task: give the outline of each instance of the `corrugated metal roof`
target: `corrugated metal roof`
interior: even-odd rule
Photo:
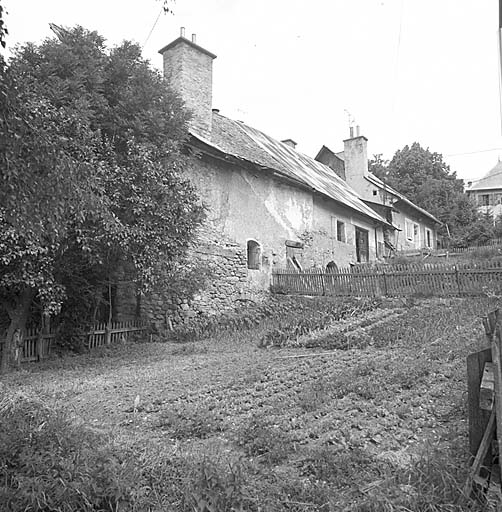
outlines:
[[[438,224],[443,224],[437,218],[424,209],[418,206],[411,201],[405,196],[394,189],[385,183],[379,178],[375,175],[371,173],[368,173],[367,179],[371,182],[389,192],[394,195],[400,200],[413,208],[425,216],[426,216]]]
[[[502,189],[502,162],[499,161],[484,177],[477,181],[472,184],[472,186],[468,188],[468,191],[485,190]]]
[[[408,205],[415,209],[422,214],[428,217],[435,222],[442,224],[438,219],[424,209],[416,205],[405,196],[394,189],[388,185],[375,175],[368,172],[368,174],[364,177],[375,185],[386,190]],[[344,151],[338,152],[334,152],[324,145],[323,147],[339,158],[344,161]]]
[[[297,151],[291,147],[239,121],[234,121],[217,113],[213,113],[211,140],[206,140],[196,133],[192,134],[202,141],[227,154],[275,171],[297,181],[338,202],[343,204],[356,211],[381,223],[388,225],[389,223],[382,217],[360,200],[355,191],[350,187],[327,166]]]

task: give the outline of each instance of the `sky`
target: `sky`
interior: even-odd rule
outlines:
[[[400,149],[414,142],[441,154],[457,176],[467,181],[482,178],[502,157],[502,129],[499,86],[498,0],[309,0],[167,0],[171,13],[163,14],[161,0],[43,0],[1,0],[7,12],[5,19],[9,32],[7,54],[17,44],[40,41],[53,36],[48,23],[69,27],[77,24],[99,32],[111,47],[126,39],[138,42],[153,66],[161,71],[163,59],[157,51],[180,35],[180,27],[185,27],[188,39],[195,32],[199,45],[217,55],[213,68],[213,106],[225,116],[242,121],[280,140],[291,138],[297,142],[297,150],[314,157],[323,144],[338,152],[343,149],[343,140],[349,136],[349,124],[359,125],[361,134],[368,137],[368,155],[381,154],[388,160]]]

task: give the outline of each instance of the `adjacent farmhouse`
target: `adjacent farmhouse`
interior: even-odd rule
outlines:
[[[490,213],[495,218],[499,216],[502,212],[502,162],[499,160],[497,164],[480,180],[473,182],[469,182],[466,191],[467,195],[474,200],[480,212],[484,214]]]
[[[355,138],[351,127],[351,137],[344,141],[344,151],[336,153],[324,145],[316,156],[316,160],[325,163],[353,189],[364,202],[387,220],[389,225],[384,227],[385,256],[389,256],[395,251],[422,249],[433,249],[437,247],[437,229],[441,225],[440,221],[431,214],[413,203],[402,194],[389,186],[368,170],[367,145],[367,138],[359,134],[358,126]]]
[[[189,151],[195,156],[190,175],[208,209],[206,222],[193,249],[193,257],[210,269],[212,277],[206,289],[197,294],[190,303],[173,303],[173,309],[182,309],[181,316],[192,316],[200,311],[220,311],[269,288],[271,271],[275,267],[289,267],[299,270],[313,267],[330,269],[371,261],[383,256],[384,246],[384,231],[394,231],[391,222],[359,198],[349,183],[341,178],[326,165],[297,151],[292,140],[279,141],[245,123],[227,118],[212,108],[212,63],[215,55],[182,35],[162,49],[165,76],[193,114],[190,132]],[[165,301],[160,296],[150,308],[150,314],[162,318]],[[347,147],[358,144],[358,137],[345,142]],[[356,153],[355,149],[346,155],[346,163]]]

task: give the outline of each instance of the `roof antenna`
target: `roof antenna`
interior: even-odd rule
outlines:
[[[355,120],[352,114],[346,109],[344,109],[345,114],[346,113],[348,121],[349,128],[350,138],[353,138],[354,134],[354,128]]]

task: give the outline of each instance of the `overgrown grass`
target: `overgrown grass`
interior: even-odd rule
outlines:
[[[120,440],[75,422],[70,406],[65,410],[50,406],[48,402],[2,387],[0,405],[0,510],[8,512],[71,512],[75,511],[132,512],[290,511],[421,512],[477,511],[481,507],[464,499],[460,491],[467,473],[464,383],[464,356],[476,348],[483,333],[479,317],[495,307],[496,302],[482,299],[407,302],[404,312],[375,326],[365,325],[366,339],[354,332],[354,342],[343,351],[319,357],[291,359],[274,352],[255,349],[237,373],[208,372],[209,377],[178,399],[171,386],[185,386],[181,376],[155,394],[151,388],[138,390],[145,401],[159,402],[157,412],[140,411],[131,425],[123,428],[117,424]],[[164,358],[180,357],[183,369],[205,355],[194,344],[165,348]],[[153,364],[147,372],[155,388],[172,367],[163,365],[155,376]],[[248,345],[254,333],[264,333],[263,326],[232,335]],[[139,348],[135,347],[129,359],[142,366]],[[163,344],[152,344],[147,357],[152,359]],[[70,372],[58,372],[55,367],[53,378],[70,379]],[[103,380],[111,389],[116,381],[105,371]],[[111,363],[126,356],[105,352]],[[417,438],[415,444],[404,435],[401,428]],[[31,376],[20,372],[15,384]],[[142,431],[142,420],[148,416],[151,420]],[[228,360],[237,366],[241,354]],[[423,426],[432,419],[439,428]],[[227,330],[213,344],[231,335]],[[318,301],[304,300],[313,309]],[[150,386],[148,378],[137,386]],[[218,359],[212,353],[211,366]]]
[[[51,511],[55,512],[92,511],[114,511],[130,503],[135,492],[134,469],[130,460],[124,459],[121,451],[116,449],[107,437],[74,423],[64,411],[50,408],[38,399],[15,393],[3,397],[0,402],[0,502],[6,511]]]
[[[340,320],[353,316],[357,316],[377,308],[381,305],[381,301],[370,298],[347,298],[342,301],[337,298],[327,297],[316,300],[314,309],[311,304],[299,301],[297,307],[278,317],[276,324],[262,336],[259,343],[260,347],[286,347],[295,346],[299,338],[308,334],[320,331]]]

